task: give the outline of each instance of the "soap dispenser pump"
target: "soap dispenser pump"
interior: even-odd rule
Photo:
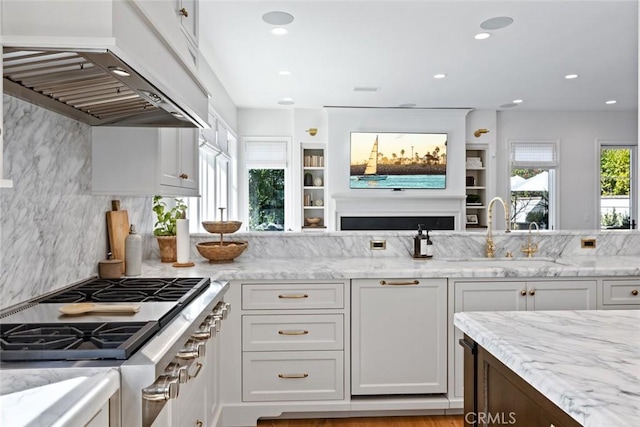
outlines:
[[[433,256],[433,250],[434,248],[432,240],[430,239],[429,232],[431,230],[427,230],[426,233],[426,243],[425,254],[426,258],[432,258]]]
[[[422,232],[422,225],[418,225],[418,234],[414,238],[414,251],[413,258],[420,259],[427,258],[427,243],[428,239]]]

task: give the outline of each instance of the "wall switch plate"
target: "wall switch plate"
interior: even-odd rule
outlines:
[[[581,248],[591,249],[595,249],[596,247],[596,239],[594,238],[582,238],[581,241]]]
[[[370,243],[370,249],[373,250],[386,250],[386,240],[371,240]]]

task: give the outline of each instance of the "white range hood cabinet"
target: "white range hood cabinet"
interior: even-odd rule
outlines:
[[[208,127],[208,92],[198,78],[195,65],[187,62],[173,28],[156,28],[158,21],[166,27],[172,23],[173,3],[157,1],[142,5],[139,1],[105,0],[87,2],[82,0],[42,1],[3,0],[1,30],[5,64],[3,84],[5,92],[46,108],[92,125],[175,127]],[[54,52],[69,52],[83,59],[87,65],[81,70],[77,60],[67,71],[52,62],[56,74],[34,61],[28,66],[47,79],[65,73],[84,72],[88,67],[121,85],[119,90],[137,98],[134,107],[130,102],[122,109],[131,109],[130,114],[118,114],[117,109],[109,109],[109,113],[99,117],[75,105],[86,105],[86,101],[63,103],[53,99],[49,92],[38,93],[11,80],[9,73],[20,76],[19,61],[14,61],[12,70],[8,65],[11,55],[23,55],[27,51],[46,52],[42,59],[50,61]],[[111,67],[125,68],[133,77],[120,77],[108,72]],[[153,19],[163,15],[169,15],[166,20]],[[64,82],[65,75],[55,83]],[[84,83],[78,83],[78,87],[81,91]],[[28,62],[28,56],[20,56]],[[179,24],[176,17],[176,29]]]

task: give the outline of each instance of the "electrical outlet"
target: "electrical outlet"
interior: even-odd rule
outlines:
[[[373,250],[386,250],[386,240],[371,240],[370,243],[370,249]]]
[[[595,249],[596,247],[596,239],[594,238],[582,238],[581,241],[581,248],[588,249]]]

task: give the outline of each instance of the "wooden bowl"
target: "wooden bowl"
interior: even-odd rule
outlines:
[[[309,225],[317,225],[321,223],[322,219],[323,218],[312,217],[314,218],[305,218],[305,222]]]
[[[202,224],[206,231],[213,233],[233,233],[237,231],[241,227],[242,223],[241,221],[202,221]]]
[[[201,242],[196,245],[198,252],[211,263],[230,263],[247,249],[248,245],[248,241],[224,241],[222,245],[220,241],[214,242]]]

